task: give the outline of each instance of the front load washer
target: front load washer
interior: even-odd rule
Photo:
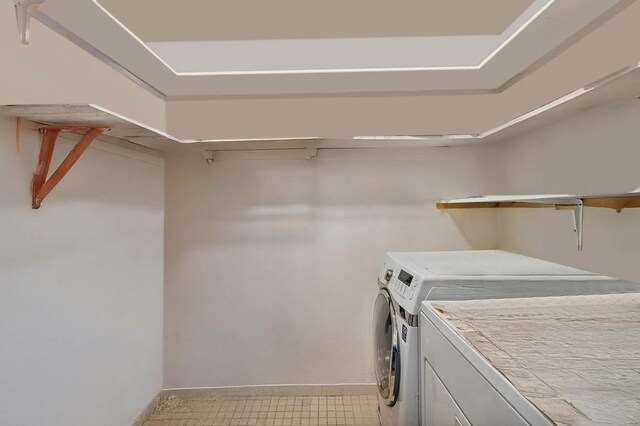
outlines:
[[[557,264],[502,251],[453,251],[439,252],[386,253],[378,275],[379,293],[375,302],[374,313],[374,366],[377,383],[380,415],[383,426],[416,426],[420,424],[420,402],[419,398],[420,378],[420,341],[418,322],[421,304],[425,300],[459,300],[558,296],[640,292],[640,284],[623,281]]]

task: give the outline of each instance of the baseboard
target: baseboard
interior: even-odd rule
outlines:
[[[304,396],[333,395],[337,396],[342,395],[376,395],[377,389],[375,384],[308,384],[306,385],[270,385],[236,386],[213,387],[183,388],[164,389],[159,393],[159,397],[165,397],[171,395],[190,397],[213,395],[263,396],[277,395],[282,396]]]
[[[142,426],[145,421],[149,416],[156,406],[160,397],[161,391],[154,397],[140,413],[135,420],[131,426]]]

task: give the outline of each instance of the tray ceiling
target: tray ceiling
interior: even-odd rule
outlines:
[[[517,135],[554,122],[562,118],[599,105],[616,102],[635,97],[640,81],[640,63],[636,63],[584,88],[579,89],[556,100],[500,125],[477,134],[405,136],[378,137],[374,136],[346,136],[342,138],[308,137],[299,137],[251,139],[181,139],[159,130],[94,104],[22,105],[0,105],[0,114],[25,119],[40,125],[76,125],[109,127],[101,137],[108,141],[127,141],[140,146],[163,150],[169,150],[174,143],[198,144],[203,143],[210,150],[313,149],[348,148],[377,148],[451,146],[483,141],[494,141]]]
[[[45,2],[35,17],[142,84],[169,98],[196,97],[448,91],[499,91],[515,77],[524,73],[535,63],[621,1],[617,0],[560,1],[556,0],[414,0],[401,3],[362,0],[314,2],[294,0],[249,1],[245,0],[186,0],[179,2],[164,0],[141,0],[134,2],[122,0],[58,0]]]
[[[145,42],[311,39],[391,37],[426,37],[449,36],[500,35],[532,4],[534,0],[488,0],[478,1],[456,0],[406,0],[400,3],[383,0],[327,0],[321,1],[275,0],[264,1],[248,0],[135,0],[97,0],[100,4],[124,25]]]

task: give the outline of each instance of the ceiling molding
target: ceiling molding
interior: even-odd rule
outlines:
[[[335,93],[272,94],[258,95],[212,95],[190,96],[168,96],[136,75],[125,67],[115,61],[98,50],[78,36],[41,12],[36,12],[33,17],[55,32],[69,40],[82,49],[116,70],[152,94],[168,101],[207,100],[277,99],[331,98],[348,97],[411,96],[427,96],[432,95],[445,96],[468,95],[500,94],[541,67],[562,53],[577,42],[631,5],[636,0],[623,0],[593,21],[535,62],[529,67],[513,77],[495,89],[462,90],[441,90],[389,92],[357,92]]]
[[[138,85],[156,96],[164,99],[168,99],[166,95],[155,87],[151,85],[122,65],[100,51],[68,29],[47,16],[40,11],[36,10],[33,15],[34,18],[47,27],[73,43],[80,48],[98,59],[105,64],[119,72]]]
[[[146,41],[142,40],[136,32],[127,26],[98,0],[91,0],[97,7],[170,71],[177,76],[234,76],[257,75],[328,74],[395,72],[445,71],[480,70],[546,11],[557,0],[533,0],[523,13],[515,19],[503,33],[493,36],[498,44],[476,65],[463,65],[417,66],[399,67],[363,66],[355,68],[344,67],[330,68],[315,68],[255,70],[199,71],[177,71],[165,54],[161,54]],[[289,52],[278,59],[276,49],[266,56],[275,56],[278,61],[293,59],[310,50],[324,54],[341,49],[341,45],[354,42],[365,43],[376,47],[376,58],[385,56],[380,54],[380,48],[383,44],[383,39],[343,39],[338,38],[330,40],[252,40],[231,42],[230,50],[244,52],[239,55],[235,53],[226,55],[227,59],[249,56],[243,46],[251,43],[258,44],[257,49],[264,51],[264,43],[269,43],[269,46],[295,43],[302,48],[296,55]],[[204,41],[195,42],[173,42],[180,45],[174,48],[174,54],[191,50],[191,56],[208,59],[210,55],[220,58],[224,55],[210,53],[222,42],[216,41],[209,45],[203,45]],[[461,51],[462,45],[448,50],[444,45],[437,49],[430,49],[435,53],[450,50]],[[418,40],[422,38],[410,37],[399,37],[396,44],[400,45],[409,39]],[[434,40],[438,42],[443,41],[443,37],[425,37],[425,41]],[[476,40],[487,36],[470,34],[467,38]],[[403,51],[399,46],[393,46],[391,52]],[[357,49],[359,55],[363,55],[363,45]],[[321,46],[316,44],[332,43],[332,46]],[[309,42],[318,45],[304,48]],[[470,51],[477,51],[479,46],[474,46]],[[184,62],[188,58],[182,57],[180,61]],[[451,37],[452,42],[460,37]],[[321,59],[325,62],[330,58],[325,57]],[[200,51],[194,49],[205,49]]]
[[[67,125],[71,123],[92,125],[105,125],[109,127],[105,135],[111,138],[128,141],[134,144],[153,148],[168,149],[168,144],[175,143],[203,147],[209,150],[237,150],[318,148],[329,149],[411,147],[441,147],[472,144],[500,140],[540,125],[545,119],[552,120],[576,111],[600,104],[604,101],[609,102],[638,96],[629,89],[637,87],[640,80],[640,63],[636,63],[618,71],[530,111],[501,125],[478,134],[466,135],[380,136],[362,136],[337,138],[304,137],[228,139],[181,139],[97,105],[13,105],[0,108],[4,114],[48,125]]]
[[[505,91],[537,70],[558,56],[599,27],[614,17],[635,2],[637,0],[623,0],[610,9],[536,61],[530,66],[495,89],[464,89],[454,90],[440,89],[424,91],[355,92],[335,93],[319,93],[256,95],[212,95],[190,96],[165,96],[166,101],[211,100],[235,100],[258,99],[294,99],[317,98],[361,97],[400,96],[443,96],[500,94]]]
[[[168,0],[99,0],[102,6],[146,42],[221,41],[321,39],[341,38],[422,37],[495,35],[502,34],[513,21],[530,7],[534,0],[484,0],[480,2],[473,0],[406,0],[399,4],[383,0],[325,0],[321,2],[301,2],[297,0],[271,0],[267,2],[256,2],[252,0],[218,0],[214,2],[198,0],[183,0],[179,2]]]
[[[45,3],[40,12],[46,15],[45,24],[64,35],[138,83],[144,82],[148,89],[170,100],[264,98],[286,97],[363,96],[375,93],[379,95],[472,94],[500,93],[535,68],[534,64],[544,58],[552,57],[558,46],[604,13],[611,14],[610,8],[628,0],[605,0],[578,2],[539,2],[548,8],[542,14],[545,19],[534,19],[511,43],[505,43],[499,54],[472,69],[418,71],[412,66],[409,71],[378,72],[371,70],[358,70],[352,73],[339,70],[335,73],[327,72],[305,74],[185,76],[176,76],[151,53],[103,12],[93,2],[79,3],[72,0],[59,0]]]

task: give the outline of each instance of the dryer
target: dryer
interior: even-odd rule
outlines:
[[[420,318],[421,354],[421,426],[460,425],[488,426],[611,425],[637,425],[640,418],[640,376],[634,370],[640,363],[640,294],[587,295],[534,298],[424,302]]]
[[[640,284],[623,281],[557,264],[502,251],[485,251],[470,251],[387,253],[379,270],[378,279],[379,292],[374,307],[374,366],[377,384],[381,423],[385,426],[416,426],[420,424],[420,341],[418,321],[422,301],[514,298],[640,292]]]

